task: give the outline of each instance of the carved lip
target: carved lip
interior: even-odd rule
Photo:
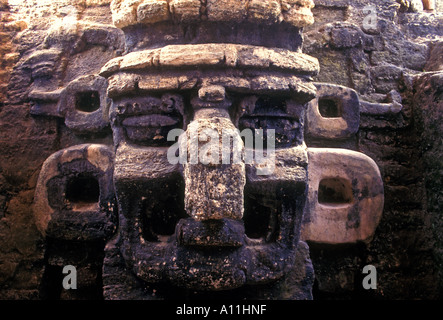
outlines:
[[[173,240],[169,243],[161,242],[155,244],[151,243],[149,250],[141,248],[135,250],[134,261],[134,271],[137,276],[148,283],[154,283],[166,280],[179,287],[195,290],[210,291],[232,290],[248,284],[264,284],[279,280],[293,263],[294,254],[296,247],[292,248],[283,247],[277,243],[237,247],[220,247],[178,246],[177,242]]]
[[[234,267],[224,268],[221,270],[213,270],[213,266],[198,266],[196,267],[192,266],[186,269],[169,270],[171,281],[177,286],[195,290],[211,291],[232,290],[243,286],[246,282],[246,275],[244,271],[239,268]]]

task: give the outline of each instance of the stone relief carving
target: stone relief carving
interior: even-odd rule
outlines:
[[[383,183],[377,166],[371,158],[354,150],[334,148],[336,142],[352,138],[358,130],[362,105],[356,92],[347,87],[311,81],[319,71],[318,60],[301,52],[303,27],[313,23],[311,0],[271,1],[208,1],[183,0],[163,1],[139,1],[115,0],[110,3],[114,28],[88,26],[71,33],[49,33],[46,46],[24,61],[22,69],[30,70],[35,83],[29,94],[34,116],[57,116],[85,143],[60,150],[48,158],[42,168],[35,193],[34,213],[40,232],[53,241],[101,241],[105,243],[103,251],[103,294],[106,299],[166,299],[181,296],[196,298],[208,294],[218,298],[229,293],[232,297],[258,299],[311,299],[314,273],[306,241],[334,244],[351,243],[370,240],[380,219],[383,208]],[[188,151],[204,149],[205,140],[192,144],[192,130],[231,131],[237,140],[241,130],[275,130],[275,168],[271,174],[258,175],[259,164],[242,162],[235,164],[169,163],[167,154],[174,141],[167,141],[168,132],[180,128],[189,139],[181,147]],[[103,47],[106,53],[95,65],[102,65],[101,71],[70,79],[63,44],[68,40],[75,45],[68,56],[71,60],[76,51],[95,50],[91,43]],[[89,143],[87,138],[105,135],[111,131],[111,143]],[[308,147],[304,138],[317,142],[315,147]],[[247,152],[245,145],[238,152]]]

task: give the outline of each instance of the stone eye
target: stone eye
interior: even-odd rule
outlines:
[[[243,114],[240,118],[238,124],[239,130],[249,129],[256,133],[254,136],[254,145],[256,149],[261,147],[266,149],[269,145],[278,148],[286,148],[300,144],[303,140],[303,128],[297,116],[292,115],[287,112],[287,98],[275,96],[276,97],[257,97],[245,99],[244,105],[242,106]],[[270,129],[275,131],[275,137],[273,144],[269,144],[268,137],[271,137],[268,132]]]
[[[100,96],[98,92],[96,91],[86,91],[84,92],[80,92],[76,93],[75,98],[75,109],[79,111],[90,113],[95,111],[99,109],[100,107]]]

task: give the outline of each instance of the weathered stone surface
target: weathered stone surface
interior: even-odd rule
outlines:
[[[167,160],[167,151],[160,149],[149,149],[138,147],[130,147],[125,144],[121,144],[120,148],[116,151],[114,176],[122,183],[127,181],[130,185],[132,180],[136,181],[140,179],[141,181],[145,178],[150,179],[164,179],[174,175],[178,170],[177,165],[171,165]],[[147,164],[152,169],[146,172],[146,168]]]
[[[244,224],[238,221],[234,221],[229,219],[221,219],[217,220],[215,219],[201,222],[193,219],[183,219],[178,223],[177,228],[178,241],[180,245],[189,246],[222,247],[239,247],[244,245]]]
[[[438,272],[439,278],[439,286],[443,285],[442,279],[443,269],[441,268],[443,247],[443,238],[440,232],[443,224],[443,220],[441,215],[442,209],[442,204],[441,200],[442,192],[442,171],[443,161],[441,155],[443,151],[443,145],[440,138],[443,131],[443,101],[442,97],[443,81],[443,72],[432,73],[424,74],[416,78],[414,85],[415,94],[414,99],[421,107],[414,110],[415,119],[417,124],[417,131],[421,138],[419,148],[421,156],[423,160],[424,184],[426,195],[419,200],[425,199],[428,215],[431,221],[431,229],[435,243],[432,248],[433,253],[439,264]]]
[[[251,0],[248,5],[248,20],[253,21],[255,20],[260,22],[271,23],[275,23],[280,20],[281,6],[280,1],[270,0],[263,1],[257,0]]]
[[[102,298],[123,299],[193,298],[284,299],[433,299],[441,296],[441,263],[440,179],[439,108],[441,85],[437,71],[441,70],[442,4],[437,1],[433,12],[422,11],[419,4],[412,1],[376,0],[368,4],[375,8],[376,24],[367,25],[369,12],[365,1],[317,0],[311,10],[317,23],[299,28],[311,19],[299,6],[310,7],[310,1],[147,1],[114,1],[117,6],[111,13],[110,0],[52,1],[28,0],[1,0],[0,5],[0,128],[6,138],[0,140],[0,299],[60,298],[65,299]],[[360,99],[360,126],[356,134],[344,139],[306,139],[308,146],[347,148],[362,151],[377,162],[385,187],[385,208],[372,241],[335,245],[309,241],[309,249],[300,241],[294,254],[280,253],[280,248],[289,246],[282,239],[297,238],[291,218],[300,219],[299,212],[282,210],[278,199],[284,199],[286,207],[302,207],[309,166],[303,135],[304,109],[301,105],[316,95],[310,77],[316,77],[314,81],[341,85],[356,91]],[[199,108],[216,104],[226,106],[223,95],[233,101],[230,113],[234,124],[253,129],[277,129],[275,175],[265,176],[257,175],[258,164],[246,165],[245,206],[243,218],[222,228],[226,233],[205,233],[200,224],[181,224],[187,241],[180,242],[174,228],[181,219],[190,219],[184,208],[184,185],[180,165],[171,165],[167,160],[165,133],[172,127],[186,128],[193,116],[190,100]],[[43,161],[54,152],[85,143],[100,143],[119,150],[118,183],[121,208],[119,237],[107,247],[107,257],[103,261],[103,241],[84,242],[50,241],[37,231],[31,208],[35,188]],[[102,76],[109,77],[108,96],[115,99],[122,111],[118,116],[111,110],[112,130],[76,135],[60,117],[57,106],[67,87],[81,77],[97,74],[106,63],[121,54],[106,67]],[[185,69],[173,58],[174,67],[159,65],[161,47],[196,44],[209,65],[188,63]],[[59,281],[61,266],[68,263],[78,265],[80,290],[60,291],[50,285]],[[375,265],[378,272],[377,290],[363,290],[361,268],[367,264]],[[201,44],[226,44],[220,61],[218,48],[212,62]],[[310,58],[291,54],[302,50],[318,59],[321,71],[316,73],[309,69]],[[55,234],[73,232],[60,218],[53,226]],[[236,256],[225,257],[218,245],[235,244]],[[211,248],[208,256],[198,255],[194,243]],[[167,112],[180,98],[185,112]],[[322,184],[322,192],[337,181],[326,176]],[[188,289],[155,283],[163,279]],[[237,115],[243,106],[259,110]],[[277,233],[279,217],[282,211],[282,237]],[[195,289],[233,289],[219,292],[201,291]],[[191,54],[198,60],[198,54],[183,49],[183,55]],[[124,31],[112,26],[112,16]],[[318,280],[313,288],[313,266]],[[285,192],[277,193],[280,186],[288,187]],[[298,194],[297,205],[290,202]],[[100,284],[102,263],[105,271]],[[424,0],[423,9],[431,5]]]
[[[105,239],[110,236],[115,229],[116,210],[112,180],[113,154],[106,146],[98,145],[80,145],[57,152],[46,160],[39,175],[34,199],[33,210],[37,226],[42,235],[65,240],[90,240]]]
[[[383,93],[387,93],[392,90],[399,90],[398,84],[403,72],[402,68],[397,66],[387,64],[389,65],[380,65],[372,68],[371,73],[371,77],[374,81],[372,83],[377,92]]]
[[[247,1],[243,0],[208,0],[206,5],[207,15],[209,21],[231,21],[240,22],[247,18]]]
[[[334,47],[339,48],[350,48],[362,45],[363,40],[364,36],[363,32],[357,26],[351,25],[342,24],[338,24],[331,28],[330,34],[331,38],[331,43]]]
[[[137,13],[136,6],[141,3],[142,0],[132,0],[128,1],[122,0],[113,0],[111,3],[112,19],[115,26],[119,28],[123,28],[133,24],[137,23]]]
[[[199,0],[172,0],[169,4],[172,15],[174,20],[180,22],[190,22],[199,20],[200,16],[200,12],[201,4]]]
[[[198,95],[200,100],[211,102],[220,102],[226,99],[226,91],[224,87],[222,86],[209,86],[207,87],[203,87],[199,90]]]
[[[402,105],[401,104],[397,102],[389,103],[372,103],[365,101],[361,101],[361,113],[365,114],[382,115],[398,114],[402,109]]]
[[[423,2],[419,0],[400,0],[402,1],[398,1],[403,7],[409,11],[414,12],[422,11],[423,9]]]
[[[253,22],[257,22],[267,24],[285,22],[295,27],[303,27],[312,24],[314,20],[311,10],[314,6],[313,0],[299,0],[295,1],[291,0],[277,1],[273,0],[259,1],[254,0],[250,1],[242,0],[210,0],[204,3],[199,0],[173,0],[169,1],[141,0],[116,0],[111,2],[112,17],[114,25],[120,28],[123,28],[140,23],[148,24],[152,24],[170,19],[179,23],[194,23],[207,20],[209,21],[239,23],[247,20]],[[167,13],[169,8],[170,15]]]
[[[302,232],[302,239],[315,242],[335,244],[342,243],[354,243],[358,241],[370,241],[380,220],[383,209],[384,200],[383,183],[376,163],[366,155],[353,151],[342,149],[308,148],[309,163],[308,168],[308,197]]]
[[[443,42],[438,42],[434,44],[433,44],[430,51],[429,57],[426,64],[424,68],[425,71],[438,71],[443,70]]]
[[[161,49],[159,62],[160,66],[181,67],[201,65],[203,66],[208,65],[216,65],[224,62],[224,46],[216,45],[195,45],[189,46],[185,45],[183,46],[168,46]]]
[[[308,103],[306,118],[306,134],[317,138],[338,139],[343,139],[355,134],[358,130],[360,122],[360,102],[355,90],[341,86],[322,83],[316,83],[317,91],[317,98]]]
[[[242,160],[244,151],[240,149],[240,137],[232,123],[226,110],[212,110],[207,108],[196,111],[194,120],[187,127],[187,143],[186,148],[189,156],[188,163],[184,164],[185,194],[185,209],[196,221],[227,218],[240,220],[243,215],[244,203],[243,189],[246,182],[245,173],[245,165]],[[233,134],[233,150],[223,148],[223,136],[229,133]],[[223,164],[223,154],[228,154],[230,159],[228,164]],[[198,159],[191,159],[193,154],[198,154]],[[205,180],[201,181],[200,176],[206,176]],[[197,134],[198,141],[194,140]]]
[[[193,66],[208,66],[243,67],[264,69],[265,68],[288,70],[301,75],[315,75],[319,72],[318,60],[302,53],[294,52],[289,50],[273,48],[267,48],[255,46],[228,44],[199,44],[197,45],[171,45],[163,48],[136,52],[131,53],[125,56],[116,58],[110,61],[104,66],[100,72],[101,75],[108,76],[118,71],[135,70],[143,70],[156,69],[156,67],[164,67],[173,68]]]
[[[0,101],[7,101],[7,89],[9,80],[13,67],[19,59],[19,54],[16,50],[15,46],[12,44],[12,40],[15,34],[27,28],[26,22],[20,21],[15,21],[9,13],[9,9],[7,1],[6,1],[0,5],[0,12],[1,16],[0,23],[0,64],[3,68],[0,72]]]
[[[60,93],[60,97],[58,103],[58,114],[64,117],[66,126],[78,134],[84,134],[101,132],[109,126],[109,120],[108,115],[110,102],[106,96],[107,88],[107,82],[105,78],[94,75],[89,75],[77,79],[73,81]]]
[[[137,21],[143,23],[154,23],[167,20],[169,19],[169,11],[168,2],[166,1],[144,0],[137,8]]]
[[[315,97],[316,88],[313,84],[302,78],[295,76],[288,77],[281,73],[271,74],[268,71],[268,75],[259,72],[255,75],[254,73],[249,74],[241,71],[237,72],[230,72],[226,73],[219,70],[208,70],[204,72],[195,71],[183,73],[178,71],[170,72],[166,75],[160,72],[142,75],[133,73],[118,73],[109,77],[108,96],[114,98],[136,93],[137,92],[144,92],[148,93],[157,92],[162,92],[172,90],[186,91],[190,89],[197,88],[199,83],[203,86],[223,86],[226,90],[243,93],[257,93],[264,94],[272,92],[287,95],[292,95],[297,102],[303,104]]]
[[[311,0],[281,0],[281,6],[282,14],[284,21],[296,26],[303,27],[310,25],[314,22],[314,18],[310,9],[314,7],[314,2]]]

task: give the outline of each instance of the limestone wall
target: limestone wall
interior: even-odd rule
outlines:
[[[438,124],[441,118],[441,60],[442,21],[441,4],[437,3],[437,12],[425,12],[413,1],[337,1],[317,0],[313,10],[316,23],[304,30],[304,52],[318,58],[321,65],[317,81],[341,84],[355,89],[359,94],[361,105],[360,129],[358,133],[355,147],[375,160],[382,173],[385,191],[385,203],[383,215],[373,240],[367,245],[338,248],[332,248],[322,245],[311,245],[311,252],[316,270],[318,296],[330,299],[359,297],[364,298],[391,299],[402,298],[406,299],[421,298],[430,299],[441,297],[441,215],[441,203],[437,200],[441,191],[441,173],[435,171],[442,165],[436,154],[441,152],[441,128]],[[362,279],[361,268],[368,263],[378,267],[378,290],[363,290],[360,284]],[[311,141],[311,144],[325,144],[325,141]],[[369,17],[372,13],[376,21],[373,25]],[[429,72],[429,76],[422,76],[423,72]],[[395,108],[393,101],[399,104]]]

